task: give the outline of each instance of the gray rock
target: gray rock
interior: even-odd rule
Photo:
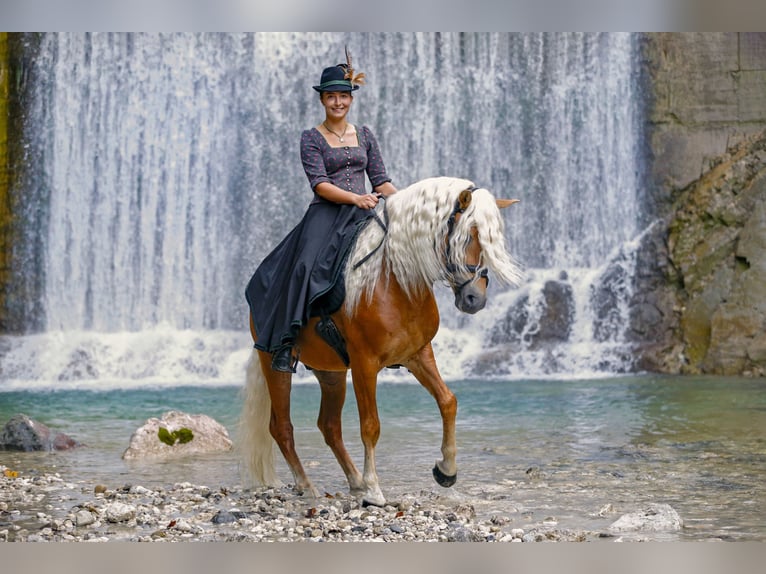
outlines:
[[[641,510],[625,514],[609,526],[609,530],[617,532],[628,532],[651,531],[657,532],[666,531],[675,531],[680,530],[683,526],[683,522],[679,514],[669,504],[649,504],[647,507]]]
[[[95,516],[91,512],[84,509],[79,511],[75,515],[75,523],[77,527],[84,527],[93,524],[96,520]]]
[[[162,419],[152,418],[148,419],[145,424],[136,430],[131,437],[129,446],[121,456],[125,459],[139,459],[162,460],[192,455],[231,450],[233,445],[226,428],[210,417],[202,414],[192,415],[177,411],[170,411],[163,414]],[[176,433],[184,429],[191,431],[191,439],[186,442],[178,441],[171,445],[160,440],[159,433],[161,428],[165,429],[170,433]]]
[[[479,542],[485,540],[482,536],[470,529],[463,526],[458,526],[451,529],[447,534],[447,540],[451,542]]]
[[[115,523],[126,522],[136,517],[136,507],[132,505],[119,502],[112,502],[105,507],[104,512],[104,516],[107,522]]]
[[[547,280],[541,290],[542,297],[538,302],[539,308],[530,309],[530,295],[523,296],[494,326],[490,334],[490,344],[497,345],[520,343],[532,349],[539,348],[541,344],[566,342],[569,338],[575,314],[575,306],[572,289],[565,274],[558,280]]]
[[[243,512],[234,510],[232,511],[220,510],[212,517],[211,522],[214,524],[219,524],[232,523],[236,522],[241,519],[247,518],[247,515]]]
[[[36,451],[68,450],[82,445],[64,433],[53,433],[49,427],[23,414],[17,414],[8,421],[0,434],[0,449],[23,451],[25,452]]]

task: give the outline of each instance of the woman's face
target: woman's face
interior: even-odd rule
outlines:
[[[337,120],[343,119],[346,116],[353,101],[353,97],[350,92],[323,92],[321,95],[321,102],[325,109],[327,118]]]

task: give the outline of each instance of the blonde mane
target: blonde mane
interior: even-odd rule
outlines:
[[[449,279],[445,266],[444,239],[447,235],[448,220],[460,192],[474,185],[469,180],[446,177],[436,177],[422,180],[400,190],[386,201],[388,232],[385,236],[379,225],[371,223],[360,234],[349,258],[345,281],[346,291],[345,308],[347,313],[351,314],[364,296],[370,299],[384,267],[395,277],[409,297],[430,288],[436,281]],[[505,249],[504,222],[493,196],[486,189],[478,188],[473,193],[471,202],[454,227],[451,242],[452,261],[461,269],[465,265],[464,248],[468,241],[472,227],[476,227],[482,249],[479,269],[488,268],[501,283],[517,286],[521,279],[520,269]],[[356,269],[355,264],[374,250],[373,255]]]

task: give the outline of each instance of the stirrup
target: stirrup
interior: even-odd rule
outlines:
[[[298,361],[297,357],[294,357],[292,352],[293,348],[291,345],[285,345],[274,352],[272,356],[271,369],[274,371],[291,373],[295,373]]]

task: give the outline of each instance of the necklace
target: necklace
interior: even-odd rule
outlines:
[[[338,137],[340,143],[344,143],[344,139],[343,137],[345,134],[348,127],[348,123],[347,122],[341,134],[339,134],[332,130],[327,126],[326,122],[323,122],[323,125],[327,131]]]

